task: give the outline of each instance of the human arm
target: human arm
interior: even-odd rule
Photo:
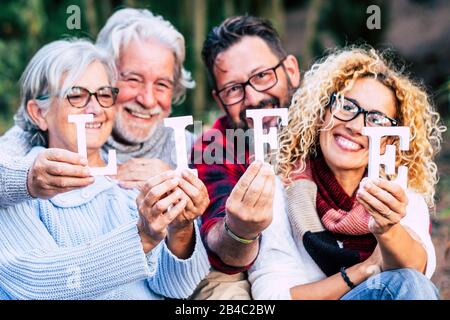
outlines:
[[[259,241],[254,241],[247,244],[238,241],[232,237],[226,230],[224,224],[226,222],[231,232],[243,239],[255,239],[270,223],[272,219],[272,206],[274,185],[275,177],[272,169],[269,165],[256,162],[251,165],[232,188],[230,195],[228,197],[222,194],[215,195],[214,200],[218,202],[210,206],[220,213],[209,217],[209,228],[205,240],[209,248],[223,263],[232,268],[220,268],[227,273],[231,273],[240,272],[246,270],[255,259],[258,254],[259,246]],[[219,192],[225,190],[219,188]]]
[[[38,201],[28,201],[3,209],[0,216],[0,286],[11,298],[18,299],[90,299],[98,297],[103,294],[122,285],[150,277],[152,275],[137,232],[136,221],[131,221],[99,237],[84,244],[72,247],[59,246],[39,218],[40,205]]]
[[[210,270],[210,265],[207,253],[201,239],[198,224],[199,220],[194,223],[193,247],[192,254],[188,257],[184,259],[177,257],[168,246],[166,241],[161,242],[161,245],[155,248],[159,250],[158,255],[158,260],[156,270],[154,275],[148,279],[149,286],[155,292],[166,297],[177,299],[186,299],[192,294],[202,279],[204,279]]]
[[[420,272],[425,273],[428,257],[427,251],[422,242],[414,230],[403,225],[399,222],[407,215],[408,199],[406,192],[398,185],[386,180],[378,179],[371,181],[369,180],[363,181],[362,186],[358,191],[357,197],[359,202],[362,203],[371,215],[371,219],[369,223],[369,229],[376,237],[380,247],[383,260],[383,270],[402,268],[413,268]],[[415,215],[423,215],[423,213],[415,211],[419,208],[409,208],[413,210]]]
[[[157,250],[159,257],[155,275],[148,280],[149,284],[153,291],[167,297],[182,299],[190,296],[198,284],[206,275],[209,271],[210,267],[206,251],[201,240],[197,218],[201,216],[208,201],[202,197],[203,193],[201,181],[189,174],[183,174],[182,178],[172,171],[168,171],[149,180],[142,190],[137,202],[141,212],[141,221],[146,221],[140,233],[143,238],[145,251],[152,250]],[[148,238],[149,245],[145,244]]]
[[[47,149],[39,148],[39,153],[29,157],[28,154],[32,148],[32,143],[33,138],[30,133],[23,130],[18,126],[14,126],[3,135],[0,139],[0,187],[2,192],[0,192],[0,206],[13,205],[22,201],[31,199],[33,197],[45,199],[51,198],[57,194],[62,193],[91,184],[94,180],[90,175],[87,167],[87,161],[77,154],[66,150],[58,149]]]
[[[31,197],[27,189],[27,174],[32,162],[31,160],[27,161],[23,158],[31,148],[31,144],[29,142],[32,136],[17,126],[15,126],[8,130],[4,135],[0,137],[0,206],[12,205],[26,200],[31,199]]]
[[[177,257],[182,259],[191,256],[195,242],[194,224],[196,219],[201,216],[208,204],[208,200],[206,190],[201,181],[189,174],[185,174],[180,177],[175,171],[167,171],[152,178],[142,187],[139,195],[136,201],[140,215],[139,228],[143,241],[144,249],[146,252],[150,250],[164,239],[168,247]]]

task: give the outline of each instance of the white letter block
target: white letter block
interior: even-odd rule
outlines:
[[[189,168],[187,158],[187,152],[186,141],[185,128],[189,125],[193,124],[193,116],[183,116],[179,117],[165,118],[164,121],[164,126],[173,129],[174,131],[175,146],[177,161],[177,165],[176,172],[180,172],[186,169],[198,176],[197,170]]]
[[[86,134],[85,127],[86,123],[93,122],[93,114],[79,114],[77,115],[68,115],[68,123],[75,123],[77,131],[77,139],[78,153],[87,159]],[[105,167],[101,167],[89,168],[91,176],[108,175],[117,175],[117,169],[116,150],[109,150],[108,157],[108,165]]]
[[[264,156],[264,143],[268,143],[273,151],[278,148],[278,144],[277,133],[278,129],[275,127],[270,127],[268,134],[263,134],[263,125],[262,121],[264,117],[277,116],[281,118],[282,125],[286,126],[288,123],[288,108],[277,108],[273,109],[252,109],[246,110],[246,116],[253,119],[254,138],[255,152],[255,161],[265,161]]]
[[[369,140],[369,150],[368,173],[368,177],[371,179],[375,179],[379,178],[379,170],[380,164],[384,164],[386,173],[389,174],[395,174],[395,158],[396,151],[394,145],[386,145],[386,149],[384,155],[380,155],[380,148],[381,138],[384,136],[398,136],[400,139],[400,150],[409,150],[409,145],[410,131],[409,127],[402,126],[404,127],[362,127],[362,134],[368,136]],[[394,182],[398,184],[406,190],[407,186],[407,182],[408,170],[406,166],[399,166],[397,177]]]

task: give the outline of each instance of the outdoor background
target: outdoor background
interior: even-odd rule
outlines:
[[[450,123],[450,42],[450,0],[401,0],[387,1],[339,0],[335,1],[313,0],[154,0],[0,0],[0,135],[12,125],[12,118],[18,106],[19,100],[18,80],[27,62],[42,45],[62,37],[79,36],[94,39],[109,16],[117,9],[126,6],[130,7],[147,8],[171,21],[185,35],[187,48],[187,69],[191,71],[197,83],[197,89],[189,92],[186,101],[181,105],[174,108],[173,115],[193,114],[195,119],[211,123],[219,114],[210,96],[208,84],[200,56],[201,47],[207,31],[228,16],[245,13],[262,16],[270,19],[278,29],[288,52],[298,57],[302,71],[307,70],[313,61],[323,55],[325,49],[355,43],[368,43],[377,48],[390,48],[394,50],[398,62],[403,63],[412,76],[426,85],[446,125]],[[433,220],[433,240],[437,250],[438,266],[433,281],[441,290],[442,298],[450,300],[450,152],[449,131],[444,136],[443,149],[439,155],[438,162],[441,178],[438,188],[438,201]],[[71,5],[78,5],[81,9],[81,30],[69,30],[67,26],[68,15],[67,8]],[[367,20],[373,12],[367,13],[367,7],[374,4],[381,8],[381,29],[370,30],[367,26]]]

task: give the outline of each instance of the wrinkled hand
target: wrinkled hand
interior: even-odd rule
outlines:
[[[380,179],[372,180],[366,178],[361,181],[360,188],[357,193],[357,200],[367,209],[371,216],[369,223],[369,231],[376,235],[380,235],[386,233],[394,226],[399,223],[402,218],[406,215],[406,209],[408,201],[405,191],[396,183],[389,181]]]
[[[208,206],[210,201],[207,189],[201,180],[188,170],[182,172],[179,184],[178,190],[182,191],[182,197],[186,200],[187,204],[184,210],[173,221],[170,225],[170,229],[176,231],[192,225],[195,219],[201,216],[205,211]]]
[[[258,236],[263,230],[269,226],[272,220],[273,201],[275,186],[275,175],[272,168],[269,164],[264,164],[258,161],[250,165],[233,189],[226,203],[226,221],[230,229],[239,236],[246,239],[252,239]]]
[[[118,172],[116,178],[119,182],[120,187],[128,189],[140,188],[150,179],[158,175],[163,172],[170,170],[170,166],[163,161],[159,159],[133,158],[118,166]]]
[[[35,160],[28,173],[27,180],[27,187],[30,195],[37,198],[48,199],[58,194],[85,187],[93,183],[96,180],[90,174],[87,164],[87,160],[78,154],[62,149],[50,148],[40,152]]]
[[[169,224],[185,209],[187,202],[183,197],[183,192],[177,188],[180,180],[173,171],[169,171],[154,177],[144,184],[136,200],[139,213],[138,229],[144,249],[146,253],[155,247],[167,236]]]

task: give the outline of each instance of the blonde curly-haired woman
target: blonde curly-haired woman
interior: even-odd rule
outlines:
[[[438,292],[429,279],[433,273],[436,265],[434,248],[429,233],[430,221],[428,208],[432,207],[437,179],[437,168],[433,158],[440,146],[441,132],[446,129],[439,125],[439,115],[435,112],[425,91],[387,61],[382,54],[370,48],[352,47],[333,52],[315,64],[305,75],[301,86],[294,96],[289,112],[289,124],[281,132],[277,167],[284,189],[280,182],[274,202],[274,215],[272,224],[263,234],[259,257],[249,273],[253,297],[260,299],[438,299]],[[368,138],[360,133],[364,126],[380,127],[407,126],[411,128],[410,150],[397,153],[397,163],[408,166],[408,189],[404,190],[389,177],[369,181],[367,177],[368,151]],[[383,137],[381,154],[387,144],[399,144],[395,137]]]

